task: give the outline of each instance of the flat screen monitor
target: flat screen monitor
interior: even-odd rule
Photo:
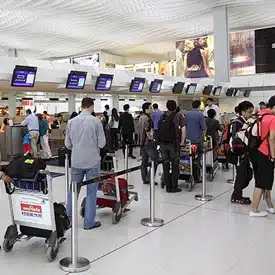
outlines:
[[[107,74],[100,74],[97,78],[96,84],[95,86],[95,90],[104,91],[109,91],[111,88],[113,79],[113,75]]]
[[[213,92],[213,95],[216,96],[220,96],[221,95],[222,87],[221,86],[217,86],[217,88],[216,86]]]
[[[209,85],[205,86],[203,91],[203,95],[210,95],[212,91],[213,87],[212,85]]]
[[[150,84],[149,91],[152,93],[159,93],[161,90],[163,80],[157,79],[153,80]]]
[[[188,86],[186,90],[186,94],[189,95],[194,95],[196,90],[197,84],[192,84],[188,85]]]
[[[14,68],[12,79],[11,86],[20,87],[34,87],[37,69],[37,67],[22,66],[16,65],[15,70]]]
[[[87,72],[75,71],[71,71],[69,75],[68,76],[66,87],[68,89],[84,89],[87,75]]]
[[[226,96],[231,97],[233,94],[235,89],[233,88],[229,88],[226,92]]]
[[[249,90],[245,90],[244,95],[244,97],[249,97],[251,92],[251,90],[247,89]]]
[[[174,94],[181,94],[183,90],[185,83],[183,82],[178,82],[176,83],[175,83],[173,88],[172,91]]]
[[[145,82],[145,78],[141,78],[135,77],[131,82],[130,88],[130,92],[142,92],[143,90],[143,89]]]
[[[233,92],[234,97],[239,97],[241,94],[241,90],[235,89],[234,94]]]

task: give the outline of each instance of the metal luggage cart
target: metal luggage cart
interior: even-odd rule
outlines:
[[[207,136],[207,140],[208,148],[213,149],[211,150],[206,152],[206,168],[207,176],[208,176],[210,181],[213,181],[215,177],[217,171],[219,167],[219,164],[216,153],[215,152],[213,146],[213,141],[211,136]]]
[[[4,238],[3,245],[4,252],[10,252],[13,248],[14,244],[23,240],[29,240],[34,236],[27,236],[19,232],[22,227],[35,230],[40,232],[46,240],[48,262],[52,262],[56,258],[59,250],[59,245],[65,241],[64,237],[58,239],[57,232],[57,228],[55,220],[52,187],[52,177],[48,171],[41,170],[36,175],[34,180],[26,179],[27,180],[22,179],[20,180],[23,184],[19,187],[12,184],[10,185],[6,185],[6,191],[8,195],[12,224],[7,227]],[[45,179],[47,188],[42,187],[41,181],[36,185],[38,178],[42,175]],[[33,188],[32,190],[26,188],[26,181],[28,185],[32,184]],[[24,188],[20,188],[23,186],[24,184]]]
[[[128,191],[128,184],[125,179],[116,177],[112,177],[112,172],[117,172],[117,167],[118,165],[117,160],[114,154],[108,154],[109,157],[112,157],[112,161],[113,161],[112,165],[109,163],[113,168],[112,171],[103,171],[101,175],[106,175],[110,174],[110,179],[105,180],[102,182],[100,182],[98,187],[97,204],[98,208],[112,208],[112,220],[113,224],[117,224],[120,220],[123,214],[130,210],[126,208],[134,201],[138,201],[138,193],[136,192]],[[86,197],[84,198],[81,204],[80,215],[84,218],[85,212]]]
[[[180,180],[184,180],[187,186],[189,191],[192,191],[196,183],[195,184],[194,169],[194,165],[198,165],[198,171],[200,171],[199,165],[194,161],[197,157],[197,154],[192,152],[192,145],[190,141],[186,141],[186,144],[180,148],[180,155],[179,174],[179,178]],[[165,186],[164,180],[164,176],[162,173],[161,180],[161,187],[164,188]],[[198,178],[200,177],[198,174]]]

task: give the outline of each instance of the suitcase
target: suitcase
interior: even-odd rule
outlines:
[[[58,164],[61,166],[65,166],[65,155],[68,154],[69,160],[69,165],[71,165],[71,150],[70,150],[65,147],[60,147],[62,148],[58,148]]]

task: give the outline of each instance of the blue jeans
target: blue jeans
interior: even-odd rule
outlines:
[[[97,195],[98,183],[93,183],[88,185],[87,186],[87,192],[85,209],[84,226],[85,227],[89,228],[94,226],[95,224],[96,209],[97,201]],[[71,168],[71,181],[74,182],[80,182],[84,180],[84,176],[86,176],[86,180],[101,176],[100,175],[100,163],[99,163],[93,167],[89,169]],[[70,191],[68,199],[67,210],[68,216],[71,217],[72,215],[72,192]],[[78,195],[80,191],[80,189],[79,188],[78,191]]]

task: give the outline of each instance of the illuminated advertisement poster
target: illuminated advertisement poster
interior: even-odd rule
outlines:
[[[89,66],[93,66],[98,67],[100,66],[99,59],[99,55],[100,54],[96,53],[89,56],[83,57],[73,58],[72,62],[73,64],[77,64]]]
[[[176,64],[177,76],[188,78],[192,78],[213,77],[215,73],[214,60],[214,39],[213,35],[209,35],[211,36],[207,36],[191,39],[187,39],[177,42],[176,43]]]
[[[158,69],[158,74],[166,76],[168,75],[168,64],[166,63],[160,63]]]
[[[232,76],[244,75],[248,75],[255,74],[255,31],[245,31],[243,32],[236,32],[230,34],[230,67]]]
[[[212,35],[202,37],[182,40],[182,41],[176,42],[176,75],[188,78],[215,77],[214,51],[214,36]],[[244,32],[230,33],[230,68],[232,76],[254,74],[255,72],[255,54],[254,31],[248,31]]]

